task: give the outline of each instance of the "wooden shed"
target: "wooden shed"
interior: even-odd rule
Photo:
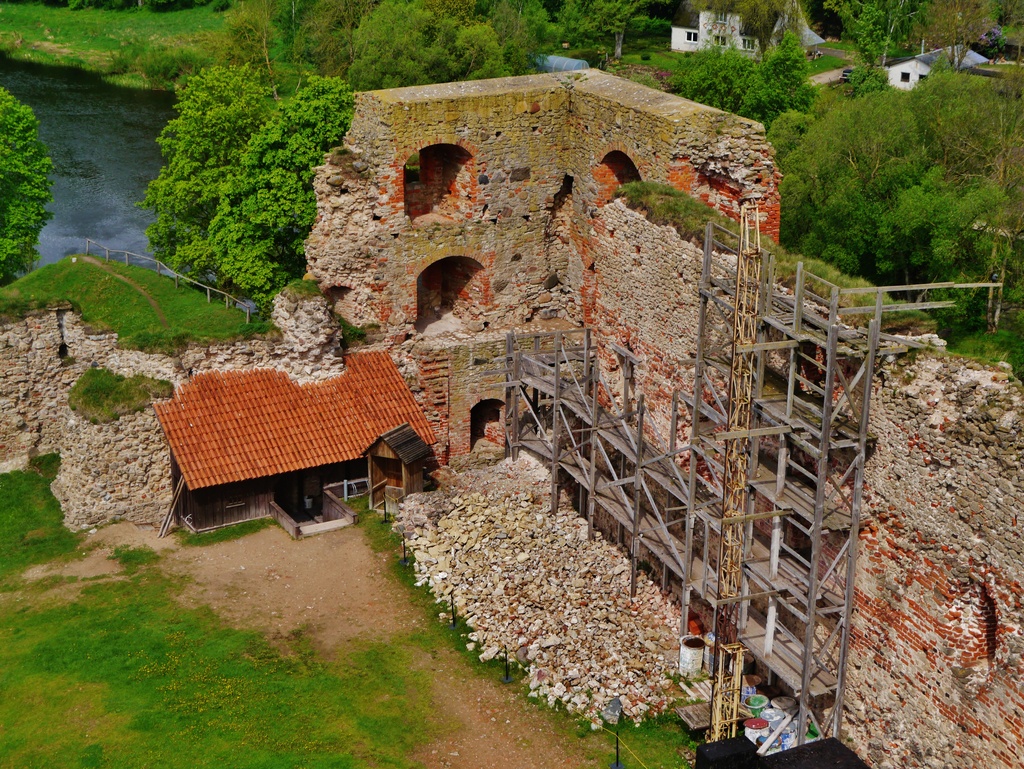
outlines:
[[[425,460],[432,455],[431,449],[410,424],[406,423],[383,434],[367,451],[369,485],[371,490],[371,506],[378,507],[384,502],[386,489],[390,487],[400,489],[402,498],[408,494],[423,491],[423,475]]]
[[[202,373],[178,387],[172,399],[154,406],[170,447],[174,497],[166,520],[200,532],[256,518],[274,516],[295,537],[305,529],[347,517],[346,507],[331,485],[364,477],[368,467],[384,467],[367,458],[368,450],[379,445],[399,458],[415,456],[416,467],[401,465],[396,475],[402,483],[422,484],[422,471],[436,438],[396,366],[386,353],[359,353],[346,357],[346,372],[325,382],[299,385],[281,371],[265,369]]]

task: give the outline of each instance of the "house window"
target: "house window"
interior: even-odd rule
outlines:
[[[716,16],[716,21],[720,23],[728,23],[729,18],[729,14],[725,12],[719,12]]]
[[[713,41],[716,46],[723,47],[727,47],[727,38],[723,35],[713,35]]]
[[[696,43],[698,40],[698,32],[691,30],[685,30],[685,36],[686,42],[691,43]]]
[[[746,51],[753,51],[755,48],[755,39],[747,37],[742,37],[742,49]]]
[[[910,73],[908,72],[901,72],[901,82],[910,82]]]
[[[918,81],[926,79],[927,75],[925,74],[920,74],[918,79],[920,80]]]

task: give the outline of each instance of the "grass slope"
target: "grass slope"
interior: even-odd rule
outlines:
[[[90,368],[75,382],[69,393],[69,406],[94,423],[116,421],[120,416],[143,410],[156,399],[170,397],[174,390],[170,382],[155,379],[142,375],[137,375],[127,378],[103,368]]]
[[[41,268],[0,290],[0,320],[20,317],[33,310],[62,302],[70,302],[81,314],[84,321],[92,326],[117,332],[121,346],[155,352],[174,352],[189,342],[207,343],[250,336],[270,330],[270,324],[255,322],[246,325],[244,312],[227,308],[217,302],[207,303],[205,295],[183,285],[177,289],[173,281],[150,270],[110,262],[105,266],[139,286],[158,304],[167,320],[166,327],[143,293],[95,265],[65,259],[58,263]]]
[[[32,565],[45,562],[73,550],[77,544],[78,537],[62,526],[63,516],[57,501],[50,492],[49,485],[56,475],[60,459],[54,454],[36,458],[29,470],[9,473],[0,475],[0,586],[13,575]],[[4,690],[0,686],[0,700]]]
[[[74,10],[34,3],[0,2],[0,48],[13,58],[52,64],[70,65],[103,72],[112,66],[115,54],[124,48],[133,45],[173,48],[197,44],[205,34],[219,30],[224,26],[223,15],[213,12],[209,6],[170,12],[154,12],[146,8],[123,11],[91,9]]]

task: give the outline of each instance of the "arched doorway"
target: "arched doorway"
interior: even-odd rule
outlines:
[[[405,213],[413,220],[428,214],[450,218],[459,213],[467,197],[473,180],[471,171],[467,166],[472,157],[468,151],[454,144],[437,144],[427,146],[407,159],[404,168],[404,189]]]
[[[470,438],[472,450],[477,450],[481,442],[497,447],[503,447],[505,442],[504,427],[504,402],[497,399],[486,399],[475,405],[471,410],[471,423]]]
[[[622,151],[615,150],[606,154],[599,165],[594,170],[594,178],[598,185],[598,194],[600,203],[606,203],[612,200],[616,189],[624,184],[642,180],[639,171],[631,158]]]
[[[422,331],[425,326],[445,318],[453,322],[477,320],[490,304],[489,281],[482,265],[472,258],[461,256],[451,256],[438,261],[423,270],[417,280],[417,326]]]

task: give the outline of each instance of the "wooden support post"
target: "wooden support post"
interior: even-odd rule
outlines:
[[[633,489],[633,510],[631,548],[631,563],[630,598],[634,598],[636,594],[637,564],[639,543],[638,539],[640,524],[640,507],[643,466],[644,438],[644,396],[642,392],[637,398],[637,428],[638,432],[637,449]]]
[[[559,414],[561,406],[560,400],[561,380],[561,343],[562,339],[561,332],[556,332],[554,342],[554,375],[552,417],[552,432],[551,445],[552,449],[551,464],[551,489],[550,512],[553,516],[556,512],[558,504],[558,478],[560,446],[560,421]]]

